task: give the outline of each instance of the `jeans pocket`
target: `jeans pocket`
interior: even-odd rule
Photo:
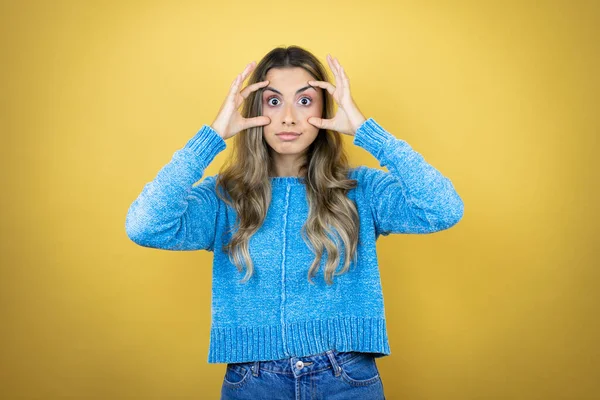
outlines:
[[[377,366],[373,356],[365,353],[358,353],[358,356],[341,365],[341,376],[344,381],[353,386],[365,386],[375,384],[381,380]]]
[[[226,368],[225,375],[223,381],[223,385],[232,388],[239,388],[243,386],[249,379],[251,371],[248,365],[228,363]]]

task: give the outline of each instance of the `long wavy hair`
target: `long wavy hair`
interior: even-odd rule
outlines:
[[[355,203],[347,197],[347,192],[357,186],[357,180],[347,178],[350,168],[341,135],[338,131],[321,129],[313,142],[306,151],[306,159],[300,170],[305,185],[310,212],[301,232],[304,241],[316,257],[308,271],[308,282],[314,284],[311,278],[317,273],[325,248],[328,256],[324,272],[325,281],[329,285],[333,284],[333,276],[348,272],[351,258],[355,263],[359,237],[359,218]],[[217,188],[221,188],[228,196],[217,191],[218,196],[237,211],[236,230],[229,243],[223,246],[223,251],[228,253],[230,261],[241,271],[245,262],[246,272],[242,282],[246,282],[253,275],[253,266],[248,247],[249,239],[262,225],[271,201],[271,186],[269,178],[274,174],[272,151],[263,136],[263,125],[240,131],[234,136],[232,150],[219,171],[216,181]],[[301,67],[310,73],[314,80],[328,81],[326,70],[317,58],[307,50],[297,46],[275,47],[259,62],[249,78],[248,85],[265,80],[267,72],[272,68],[286,68]],[[251,93],[244,102],[241,114],[245,119],[262,115],[262,89]],[[333,118],[333,99],[326,89],[321,89],[323,94],[322,118]],[[340,239],[346,251],[343,268],[336,274],[340,259]]]

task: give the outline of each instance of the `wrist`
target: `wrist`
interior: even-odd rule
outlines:
[[[350,123],[352,127],[352,135],[355,135],[358,129],[366,120],[366,119],[363,115],[359,113],[358,115],[350,119]]]
[[[214,125],[214,124],[210,124],[212,125],[208,125],[222,138],[224,138],[224,136],[220,128]]]

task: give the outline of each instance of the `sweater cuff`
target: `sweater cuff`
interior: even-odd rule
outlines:
[[[200,157],[207,161],[207,164],[213,160],[215,156],[226,148],[225,140],[209,125],[204,124],[201,128],[185,145],[184,148],[190,150]]]
[[[354,136],[353,143],[365,149],[376,158],[378,158],[379,153],[388,141],[396,138],[380,126],[373,118],[369,118],[359,126]]]

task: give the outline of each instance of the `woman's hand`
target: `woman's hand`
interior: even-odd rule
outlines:
[[[266,116],[259,116],[251,118],[245,118],[237,111],[239,107],[251,92],[255,91],[262,87],[266,86],[269,82],[268,80],[252,84],[238,92],[239,88],[241,84],[256,65],[254,61],[247,65],[243,72],[237,75],[236,79],[231,84],[229,93],[221,107],[216,118],[210,126],[225,140],[233,136],[242,130],[257,126],[267,125],[271,122],[270,118]]]
[[[350,93],[350,88],[349,79],[337,59],[333,58],[328,54],[327,60],[332,71],[335,77],[336,87],[327,81],[316,81],[312,80],[308,81],[309,85],[325,88],[331,94],[338,105],[338,109],[336,115],[331,119],[324,119],[316,117],[309,118],[308,122],[317,127],[323,129],[327,129],[354,136],[357,129],[366,119],[355,104]]]

